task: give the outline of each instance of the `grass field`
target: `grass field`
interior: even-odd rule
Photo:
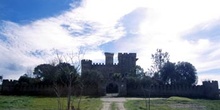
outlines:
[[[207,100],[197,99],[193,99],[178,97],[171,97],[167,99],[159,99],[151,100],[150,103],[150,110],[220,110],[220,100]],[[142,100],[130,100],[125,103],[125,108],[128,110],[149,110],[148,101]]]
[[[193,99],[178,97],[169,97],[171,98],[163,99],[155,99],[151,100],[150,105],[150,110],[220,110],[220,100],[209,100],[197,99]],[[45,97],[41,97],[21,96],[0,96],[0,110],[57,110],[58,106],[57,102],[57,98]],[[80,110],[100,110],[102,106],[102,101],[98,98],[91,98],[83,97],[81,103]],[[128,110],[149,110],[148,108],[148,104],[146,107],[146,102],[148,103],[147,101],[143,100],[130,100],[124,103],[125,107]],[[66,107],[66,98],[61,98],[62,104],[64,110]],[[116,105],[116,103],[113,103],[110,105],[112,110],[117,110]],[[74,106],[77,107],[78,98],[73,98],[74,100]]]
[[[58,108],[57,98],[45,97],[38,97],[20,96],[0,96],[0,110],[57,110]],[[89,98],[83,97],[81,101],[80,108],[80,110],[100,110],[102,106],[102,103],[100,99],[98,98]],[[66,98],[64,97],[65,98],[61,98],[63,109],[67,108],[66,107]],[[74,102],[74,105],[76,109],[78,103],[77,98],[73,98]]]

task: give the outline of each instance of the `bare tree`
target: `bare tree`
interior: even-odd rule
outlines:
[[[61,74],[60,79],[60,80],[67,88],[67,110],[75,110],[75,107],[73,105],[73,100],[71,100],[71,96],[73,92],[73,85],[77,83],[80,89],[80,98],[78,102],[77,109],[78,110],[80,109],[81,96],[83,89],[83,85],[80,80],[79,77],[80,66],[80,62],[84,54],[83,54],[84,52],[81,48],[77,53],[73,53],[69,54],[66,56],[64,56],[57,54],[57,58],[59,62],[59,64],[63,64],[59,66],[58,67],[57,65],[59,74]],[[58,98],[59,99],[60,97],[60,91],[56,84],[55,86],[54,84],[54,89]],[[59,101],[58,99],[58,104],[62,105],[61,104],[60,99]],[[71,65],[66,64],[65,62],[69,62],[71,64]],[[58,108],[61,108],[61,106],[58,106]],[[64,62],[62,61],[66,61]]]

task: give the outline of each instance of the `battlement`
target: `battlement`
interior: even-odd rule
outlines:
[[[212,80],[214,81],[204,81],[202,82],[204,86],[205,85],[216,84],[218,84],[218,81]]]
[[[84,59],[80,61],[84,62],[92,62],[92,60],[86,59]]]
[[[105,52],[104,55],[105,53],[105,64],[108,65],[112,65],[113,63],[113,59],[114,53]]]
[[[105,66],[105,63],[93,63],[92,66]]]
[[[9,79],[11,80],[7,79],[4,79],[3,82],[6,83],[17,83],[19,81],[15,80]]]
[[[9,79],[11,80],[7,79],[5,79],[2,81],[2,85],[15,85],[15,84],[19,82],[17,80],[13,80]]]
[[[87,64],[85,65],[91,65],[92,64],[92,60],[83,59],[82,61],[81,59],[81,64],[83,65]]]
[[[204,86],[214,87],[218,87],[218,81],[204,81],[202,82]]]
[[[106,64],[104,63],[92,63],[92,66],[106,66]],[[117,66],[119,64],[115,63],[111,65]]]
[[[149,87],[150,87],[151,91],[151,96],[154,97],[161,97],[176,96],[176,95],[180,96],[196,98],[218,99],[219,99],[219,89],[215,89],[217,88],[212,86],[199,85],[195,86],[183,85],[151,85],[153,86],[148,86],[144,86],[144,89],[149,89]],[[51,85],[40,85],[42,84],[36,85],[18,85],[17,82],[19,81],[15,80],[4,80],[4,82],[2,86],[2,94],[15,95],[23,95],[21,94],[28,95],[43,95],[48,96],[55,95],[54,92],[53,86]],[[129,88],[128,89],[128,96],[144,96],[144,93],[142,92],[138,92],[141,91],[143,89],[138,84],[137,86],[133,86]],[[219,82],[216,81],[204,81],[203,84],[214,84],[214,85]],[[60,84],[60,88],[63,88],[64,91],[66,91],[64,87],[61,85]],[[93,94],[97,94],[99,93],[95,93]],[[89,92],[91,92],[90,89]]]
[[[132,56],[136,56],[136,53],[118,53],[118,56],[127,55]]]

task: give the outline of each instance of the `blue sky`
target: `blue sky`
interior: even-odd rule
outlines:
[[[193,0],[195,1],[187,0],[182,1],[170,0],[119,0],[83,0],[85,1],[76,0],[0,0],[0,7],[0,74],[5,78],[9,78],[16,79],[28,71],[33,69],[36,65],[43,63],[50,63],[56,59],[56,53],[58,53],[65,59],[82,49],[86,52],[82,58],[91,59],[95,62],[104,62],[104,57],[103,53],[107,51],[115,53],[115,60],[118,52],[136,52],[139,59],[136,63],[146,70],[152,65],[151,54],[155,52],[158,47],[165,51],[169,52],[171,61],[175,62],[180,61],[187,61],[191,63],[197,68],[199,79],[199,83],[204,80],[216,80],[220,81],[220,43],[220,11],[219,2],[216,0]]]
[[[70,4],[74,1],[72,0],[62,0],[64,1],[56,0],[17,0],[1,0],[0,8],[1,12],[0,17],[1,20],[7,20],[18,23],[30,23],[30,21],[33,21],[38,19],[45,18],[58,15],[65,11],[69,10],[71,7],[71,5]]]

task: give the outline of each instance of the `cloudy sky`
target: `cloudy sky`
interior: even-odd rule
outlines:
[[[155,52],[158,47],[170,54],[170,59],[172,62],[183,61],[187,61],[193,64],[197,69],[200,84],[204,80],[220,80],[220,9],[218,0],[184,0],[180,1],[174,0],[86,0],[82,1],[78,0],[0,0],[0,74],[5,78],[17,79],[28,70],[32,69],[37,65],[43,63],[49,63],[55,58],[57,53],[64,55],[68,55],[77,52],[81,49],[85,50],[85,54],[83,58],[91,59],[95,62],[104,62],[104,57],[103,52],[114,52],[116,58],[118,52],[136,52],[139,59],[136,63],[146,70],[152,63],[151,54]]]

